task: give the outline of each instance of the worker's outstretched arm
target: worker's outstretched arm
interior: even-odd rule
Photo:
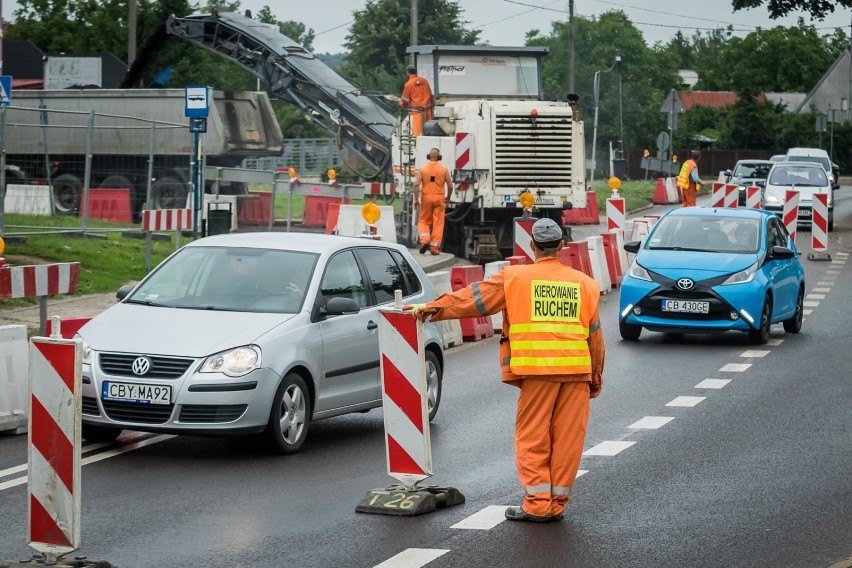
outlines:
[[[591,398],[595,398],[600,394],[603,384],[603,379],[602,374],[604,369],[605,353],[605,345],[598,311],[596,310],[591,319],[590,323],[588,343],[591,357],[591,371],[592,381],[590,386],[591,390]]]
[[[505,296],[503,286],[504,280],[502,270],[486,280],[474,283],[469,286],[452,293],[443,295],[433,301],[421,305],[405,306],[404,309],[412,309],[414,315],[423,319],[431,315],[434,321],[475,317],[481,317],[500,313],[505,307]]]

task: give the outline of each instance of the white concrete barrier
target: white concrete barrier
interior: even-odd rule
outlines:
[[[607,264],[602,236],[587,237],[589,253],[593,275],[593,278],[598,282],[601,294],[608,294],[612,289],[612,284]]]
[[[624,248],[625,241],[624,236],[624,232],[615,229],[610,231],[612,233],[616,235],[616,242],[618,254],[618,258],[621,266],[621,273],[625,274],[629,266],[629,261],[630,261]]]
[[[495,261],[484,264],[484,278],[487,279],[501,270],[505,266],[511,264],[507,261]],[[495,332],[502,330],[502,322],[503,324],[502,312],[491,316],[493,328]]]
[[[366,224],[361,215],[362,205],[340,205],[336,234],[343,236],[360,237],[364,232]],[[380,213],[380,217],[376,223],[377,231],[382,241],[397,243],[394,210],[392,206],[378,206]]]
[[[678,191],[675,182],[675,178],[669,177],[665,179],[665,185],[667,200],[670,204],[675,204],[680,203],[680,199]]]
[[[51,216],[53,213],[53,196],[50,186],[44,185],[29,185],[9,184],[6,189],[6,193],[4,201],[4,209],[6,213],[12,213],[32,215]]]
[[[231,213],[231,225],[230,230],[234,233],[237,229],[238,222],[237,199],[237,195],[219,195],[217,198],[214,194],[204,194],[202,204],[199,216],[199,222],[203,220],[207,220],[207,213],[208,203],[212,202],[226,202],[230,203]],[[186,208],[192,209],[193,205],[193,193],[187,194]],[[219,209],[226,210],[229,205],[222,203],[220,204],[214,204],[211,206],[213,210]]]
[[[444,349],[462,345],[463,340],[460,322],[458,319],[442,320],[443,338]],[[447,271],[431,272],[427,276],[435,289],[438,296],[452,292],[450,276],[450,272]]]
[[[0,327],[0,431],[11,431],[15,433],[26,433],[27,421],[28,397],[29,348],[27,338],[27,328],[23,325],[6,325]]]

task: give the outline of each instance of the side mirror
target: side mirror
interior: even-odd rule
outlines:
[[[358,313],[360,309],[356,302],[349,298],[335,297],[328,301],[324,309],[321,308],[320,313],[324,315],[335,315],[354,314]]]
[[[733,176],[732,171],[733,170],[727,169],[729,170],[725,170],[723,174],[724,175],[729,178]]]
[[[774,260],[779,260],[795,258],[796,254],[793,250],[787,247],[777,246],[773,246],[770,253],[770,258]]]
[[[641,241],[631,241],[626,243],[623,247],[625,251],[633,254],[637,254],[641,245]]]
[[[755,181],[755,186],[763,188],[767,187],[766,186],[766,181],[764,180],[759,180]]]
[[[121,301],[132,291],[135,286],[131,284],[127,284],[120,287],[116,293],[116,298]]]

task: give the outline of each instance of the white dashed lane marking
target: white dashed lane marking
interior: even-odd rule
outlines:
[[[637,443],[634,441],[605,441],[583,452],[583,455],[588,456],[614,456],[633,445]]]
[[[844,265],[846,264],[846,260],[845,259],[843,260],[835,260],[831,261],[831,264],[834,265]]]
[[[817,283],[817,287],[828,287],[833,286],[834,282],[832,281],[821,281]],[[830,288],[824,288],[822,289],[829,290],[830,290]],[[820,289],[820,288],[816,288],[813,290],[817,290]]]
[[[740,355],[740,357],[747,358],[760,358],[764,357],[771,352],[767,350],[747,350]]]
[[[812,292],[825,294],[830,292],[830,288],[824,287],[820,287],[822,288],[813,288]],[[830,283],[825,283],[826,286],[830,286]]]
[[[410,548],[375,566],[375,568],[420,568],[449,552],[449,549],[436,549]]]
[[[719,370],[721,372],[743,372],[747,370],[751,367],[751,363],[728,363]]]
[[[697,389],[721,389],[732,381],[728,379],[705,379],[699,383],[694,387]]]
[[[778,346],[782,344],[784,340],[782,339],[770,339],[767,343],[767,345],[772,346]]]
[[[810,315],[814,312],[813,311],[812,309],[803,309],[803,315],[808,316],[806,315]]]
[[[848,257],[850,256],[849,253],[843,252],[838,252],[835,254],[839,257]]]
[[[500,505],[488,506],[453,525],[449,528],[476,530],[489,530],[506,520],[505,517],[505,511],[508,506]]]
[[[671,407],[693,407],[701,402],[707,398],[705,397],[679,396],[665,405]]]
[[[812,293],[805,296],[809,300],[823,300],[826,298],[825,294],[817,294]]]
[[[661,427],[674,419],[674,417],[650,416],[646,416],[627,427],[633,429],[657,429]]]
[[[820,303],[819,301],[804,301],[803,304],[804,307],[813,308],[817,307],[821,304]]]

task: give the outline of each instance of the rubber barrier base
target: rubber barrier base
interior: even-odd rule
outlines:
[[[370,490],[355,508],[356,512],[363,513],[399,516],[415,516],[433,512],[439,508],[445,508],[465,503],[465,497],[456,489],[451,487],[423,486],[411,491],[400,485],[395,485],[390,487]]]
[[[61,557],[57,559],[49,559],[42,555],[33,555],[31,559],[14,561],[0,561],[0,568],[26,568],[36,566],[51,566],[55,568],[116,568],[112,564],[104,560],[89,558],[85,556],[65,557]]]
[[[814,251],[816,252],[810,252],[807,256],[808,260],[819,261],[828,261],[832,260],[830,253],[824,252]]]

